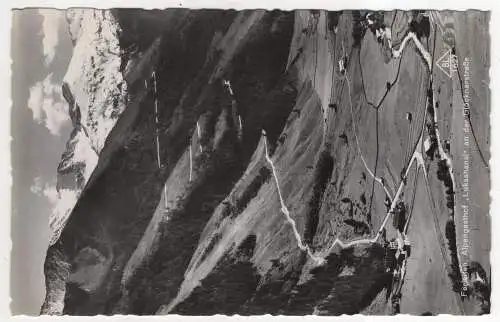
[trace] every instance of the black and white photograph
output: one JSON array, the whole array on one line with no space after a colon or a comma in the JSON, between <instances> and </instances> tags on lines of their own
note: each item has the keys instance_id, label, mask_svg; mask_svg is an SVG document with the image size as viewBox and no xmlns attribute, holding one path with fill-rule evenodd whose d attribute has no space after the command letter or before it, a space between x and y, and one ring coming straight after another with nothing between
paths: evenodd
<instances>
[{"instance_id":1,"label":"black and white photograph","mask_svg":"<svg viewBox=\"0 0 500 322\"><path fill-rule=\"evenodd\" d=\"M337 316L344 315L490 315L491 294L490 134L491 90L490 11L473 10L414 10L245 9L172 7L148 9L138 8L20 8L11 10L11 173L12 177L10 290L12 315L183 315L192 316L233 315Z\"/></svg>"}]
</instances>

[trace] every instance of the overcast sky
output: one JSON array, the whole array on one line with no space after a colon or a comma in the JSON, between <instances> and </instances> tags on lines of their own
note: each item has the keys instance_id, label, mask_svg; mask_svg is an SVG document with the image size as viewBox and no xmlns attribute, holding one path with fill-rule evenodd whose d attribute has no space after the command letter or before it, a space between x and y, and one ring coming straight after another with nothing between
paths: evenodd
<instances>
[{"instance_id":1,"label":"overcast sky","mask_svg":"<svg viewBox=\"0 0 500 322\"><path fill-rule=\"evenodd\" d=\"M36 9L13 10L12 31L12 124L12 173L13 179L11 232L12 236L11 275L11 309L13 314L28 314L38 315L44 296L44 288L43 263L50 233L48 223L49 215L57 200L55 188L57 166L69 136L71 124L68 114L68 106L61 94L62 80L71 57L72 47L64 17L64 12L50 9L40 11Z\"/></svg>"}]
</instances>

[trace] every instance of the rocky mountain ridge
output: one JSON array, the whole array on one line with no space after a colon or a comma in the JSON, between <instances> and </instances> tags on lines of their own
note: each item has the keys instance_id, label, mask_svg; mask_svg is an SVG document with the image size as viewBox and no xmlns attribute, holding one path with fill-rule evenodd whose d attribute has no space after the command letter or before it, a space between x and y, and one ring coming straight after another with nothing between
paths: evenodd
<instances>
[{"instance_id":1,"label":"rocky mountain ridge","mask_svg":"<svg viewBox=\"0 0 500 322\"><path fill-rule=\"evenodd\" d=\"M67 13L75 48L62 91L70 104L74 129L59 168L58 186L62 202L51 223L54 233L45 266L47 294L41 313L89 315L100 314L316 314L473 313L476 302L489 303L480 287L487 287L487 282L469 290L473 296L464 303L459 294L455 266L462 264L456 253L459 242L454 234L461 221L450 212L448 180L455 180L451 161L445 170L440 162L459 149L457 140L452 140L451 152L445 152L440 136L451 137L448 124L461 123L453 107L460 92L433 70L434 48L442 46L436 26L442 14L415 12L329 12L315 9L291 12L256 10L238 11L173 9L152 12L116 9L110 11L76 10ZM386 269L384 237L397 237L401 230L416 248L398 269L402 282L395 282ZM479 250L474 261L483 281L488 279L488 263ZM474 118L474 128L487 123L488 114L479 109ZM481 14L467 16L457 13L453 19L486 20ZM456 49L466 54L475 49L464 43ZM396 219L403 208L408 210L400 226ZM450 100L450 109L437 109L438 99L443 107ZM439 301L429 302L427 294L438 295ZM476 142L481 152L488 143ZM437 239L427 237L434 230ZM474 170L484 174L485 167Z\"/></svg>"}]
</instances>

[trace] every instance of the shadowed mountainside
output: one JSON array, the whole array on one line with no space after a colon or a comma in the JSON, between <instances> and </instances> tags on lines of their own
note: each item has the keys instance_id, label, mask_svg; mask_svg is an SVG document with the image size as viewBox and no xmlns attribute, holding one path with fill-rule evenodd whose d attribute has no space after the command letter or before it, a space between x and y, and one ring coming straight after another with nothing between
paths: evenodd
<instances>
[{"instance_id":1,"label":"shadowed mountainside","mask_svg":"<svg viewBox=\"0 0 500 322\"><path fill-rule=\"evenodd\" d=\"M448 129L461 121L457 87L448 86L431 64L444 39L436 34L438 18L418 12L329 12L311 9L291 12L255 10L239 11L170 9L163 11L112 9L106 22L115 27L112 41L119 44L119 68L112 69L121 83L110 83L104 102L125 101L123 110L110 116L114 123L97 151L91 173L76 185L81 191L59 237L48 250L46 262L47 296L41 313L86 315L109 314L276 314L305 315L424 313L473 314L481 301L481 313L489 310L489 263L476 247L474 271L468 297L462 298L457 288L458 240L449 223L461 227L455 202L453 165L442 148L446 137L455 152L460 141ZM403 278L397 281L387 266L387 248L382 235L396 238L398 230L411 240L412 253L399 265ZM83 101L70 86L64 86L65 98L75 106L72 117L77 131L99 128L99 117L90 128L79 115ZM478 93L473 128L489 124L486 104ZM488 21L480 12L455 18ZM65 174L82 173L85 162L76 168L64 167ZM397 204L405 209L404 215L392 219ZM475 190L488 184L488 180L473 183ZM486 220L478 225L489 234L489 227ZM481 151L487 150L488 142L478 141ZM477 201L483 211L488 209L487 201ZM67 155L72 155L74 145L68 144ZM481 56L489 64L489 52ZM465 43L457 51L468 50ZM473 80L470 87L481 86ZM431 295L440 300L428 301Z\"/></svg>"}]
</instances>

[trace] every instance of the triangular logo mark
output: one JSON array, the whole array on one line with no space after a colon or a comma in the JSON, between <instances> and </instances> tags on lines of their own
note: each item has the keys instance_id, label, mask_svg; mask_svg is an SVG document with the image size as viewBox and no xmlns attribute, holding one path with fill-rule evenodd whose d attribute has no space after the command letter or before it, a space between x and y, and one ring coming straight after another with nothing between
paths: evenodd
<instances>
[{"instance_id":1,"label":"triangular logo mark","mask_svg":"<svg viewBox=\"0 0 500 322\"><path fill-rule=\"evenodd\" d=\"M454 73L457 69L457 59L456 55L453 54L451 48L449 48L436 62L436 64L441 71L450 78L453 76L453 71Z\"/></svg>"}]
</instances>

